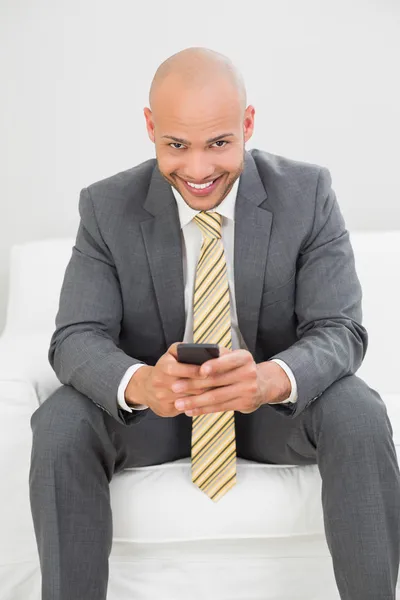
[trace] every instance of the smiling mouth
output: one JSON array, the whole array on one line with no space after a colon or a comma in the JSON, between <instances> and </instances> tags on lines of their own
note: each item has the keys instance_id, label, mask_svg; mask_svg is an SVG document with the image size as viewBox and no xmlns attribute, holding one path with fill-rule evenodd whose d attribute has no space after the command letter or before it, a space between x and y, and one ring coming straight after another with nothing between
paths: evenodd
<instances>
[{"instance_id":1,"label":"smiling mouth","mask_svg":"<svg viewBox=\"0 0 400 600\"><path fill-rule=\"evenodd\" d=\"M204 189L218 180L223 175L216 177L213 179L206 182L200 183L190 182L186 180L181 177L180 178L182 181L191 187L196 187L196 189Z\"/></svg>"},{"instance_id":2,"label":"smiling mouth","mask_svg":"<svg viewBox=\"0 0 400 600\"><path fill-rule=\"evenodd\" d=\"M204 197L212 195L216 189L219 184L219 180L223 177L221 176L218 177L211 182L198 186L190 185L186 180L182 180L184 186L190 195L194 197Z\"/></svg>"},{"instance_id":3,"label":"smiling mouth","mask_svg":"<svg viewBox=\"0 0 400 600\"><path fill-rule=\"evenodd\" d=\"M224 176L222 175L216 178L205 184L191 184L187 181L180 177L179 178L184 186L192 195L199 196L203 196L208 195L214 191L219 183L219 180Z\"/></svg>"}]
</instances>

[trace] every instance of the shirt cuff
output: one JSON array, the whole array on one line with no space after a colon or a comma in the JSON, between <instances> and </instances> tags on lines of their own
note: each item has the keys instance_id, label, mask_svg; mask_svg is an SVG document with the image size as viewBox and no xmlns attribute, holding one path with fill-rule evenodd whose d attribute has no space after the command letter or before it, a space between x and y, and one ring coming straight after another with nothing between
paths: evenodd
<instances>
[{"instance_id":1,"label":"shirt cuff","mask_svg":"<svg viewBox=\"0 0 400 600\"><path fill-rule=\"evenodd\" d=\"M290 381L291 385L291 392L290 396L286 399L280 402L269 403L271 404L277 404L296 403L298 397L297 390L297 385L296 380L292 371L288 365L283 361L279 359L272 359L271 362L276 362L284 370L288 377Z\"/></svg>"},{"instance_id":2,"label":"shirt cuff","mask_svg":"<svg viewBox=\"0 0 400 600\"><path fill-rule=\"evenodd\" d=\"M130 406L126 403L125 398L125 392L128 384L131 378L136 371L143 366L145 366L145 363L142 363L133 365L127 369L120 383L118 388L117 397L118 405L124 410L131 413L135 410L144 410L148 408L146 405L139 404L135 406Z\"/></svg>"}]
</instances>

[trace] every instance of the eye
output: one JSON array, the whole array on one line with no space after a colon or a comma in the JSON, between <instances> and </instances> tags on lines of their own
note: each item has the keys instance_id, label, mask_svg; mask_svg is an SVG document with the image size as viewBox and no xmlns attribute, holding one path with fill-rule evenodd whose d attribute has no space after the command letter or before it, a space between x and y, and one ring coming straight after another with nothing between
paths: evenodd
<instances>
[{"instance_id":1,"label":"eye","mask_svg":"<svg viewBox=\"0 0 400 600\"><path fill-rule=\"evenodd\" d=\"M174 149L179 150L184 147L181 143L173 142L168 145ZM231 142L220 140L219 140L212 145L219 144L228 144ZM220 148L224 147L225 146L219 145L220 146L216 146Z\"/></svg>"}]
</instances>

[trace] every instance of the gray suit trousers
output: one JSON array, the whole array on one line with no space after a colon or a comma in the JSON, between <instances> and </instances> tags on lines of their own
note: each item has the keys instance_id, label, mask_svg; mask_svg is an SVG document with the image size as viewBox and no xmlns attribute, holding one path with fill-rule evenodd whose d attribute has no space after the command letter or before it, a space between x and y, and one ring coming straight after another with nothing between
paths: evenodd
<instances>
[{"instance_id":1,"label":"gray suit trousers","mask_svg":"<svg viewBox=\"0 0 400 600\"><path fill-rule=\"evenodd\" d=\"M354 374L336 381L298 417L289 418L266 405L249 415L235 413L238 457L266 463L306 465L317 463L322 477L322 500L326 535L333 562L336 581L342 600L394 600L399 562L400 530L400 474L392 437L392 430L385 406L378 393ZM62 385L32 415L33 444L30 477L30 500L42 571L42 600L105 600L108 581L108 562L112 541L112 518L110 506L109 485L114 473L128 467L158 464L190 456L191 418L182 415L172 418L161 418L148 409L146 417L136 424L125 426L99 408L88 398L70 386Z\"/></svg>"}]
</instances>

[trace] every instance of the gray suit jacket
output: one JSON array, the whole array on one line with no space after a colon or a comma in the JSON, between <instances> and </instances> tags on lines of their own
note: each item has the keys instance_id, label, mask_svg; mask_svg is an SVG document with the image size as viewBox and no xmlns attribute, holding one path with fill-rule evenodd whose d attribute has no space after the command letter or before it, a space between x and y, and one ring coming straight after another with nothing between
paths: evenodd
<instances>
[{"instance_id":1,"label":"gray suit jacket","mask_svg":"<svg viewBox=\"0 0 400 600\"><path fill-rule=\"evenodd\" d=\"M235 213L234 269L238 322L244 340L257 363L274 357L284 360L293 371L298 385L298 401L294 406L274 405L274 409L293 417L299 414L333 382L356 371L364 358L368 343L367 332L361 324L361 288L355 269L353 250L326 168L295 161L254 149L245 153L245 163L238 190ZM153 366L172 343L183 339L185 320L181 235L176 202L170 186L160 173L155 158L133 168L93 184L81 191L79 206L81 221L62 287L55 331L50 342L49 359L61 383L73 386L122 423L134 424L145 418L148 411L128 413L117 406L117 388L126 369L140 360Z\"/></svg>"}]
</instances>

